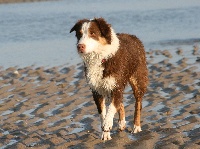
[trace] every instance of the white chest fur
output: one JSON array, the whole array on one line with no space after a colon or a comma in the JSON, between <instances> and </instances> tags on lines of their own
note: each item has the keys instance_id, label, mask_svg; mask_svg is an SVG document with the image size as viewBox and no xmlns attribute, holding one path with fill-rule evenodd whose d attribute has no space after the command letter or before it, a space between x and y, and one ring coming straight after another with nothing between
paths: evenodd
<instances>
[{"instance_id":1,"label":"white chest fur","mask_svg":"<svg viewBox=\"0 0 200 149\"><path fill-rule=\"evenodd\" d=\"M116 80L114 76L103 77L103 72L104 68L102 65L102 59L106 59L114 55L117 51L119 47L119 40L113 29L111 27L111 44L101 45L100 43L95 49L89 50L91 51L84 54L81 54L81 56L84 62L87 69L86 72L86 78L88 83L91 88L92 89L96 91L100 94L104 96L109 96L111 92L116 86Z\"/></svg>"},{"instance_id":2,"label":"white chest fur","mask_svg":"<svg viewBox=\"0 0 200 149\"><path fill-rule=\"evenodd\" d=\"M113 76L105 77L103 79L103 74L104 66L103 68L101 61L102 63L102 57L100 55L93 52L89 54L86 55L88 56L83 56L83 59L85 63L86 67L86 78L88 83L91 88L92 89L96 91L100 94L104 96L108 96L113 89L114 89L116 85L116 81L114 77Z\"/></svg>"}]
</instances>

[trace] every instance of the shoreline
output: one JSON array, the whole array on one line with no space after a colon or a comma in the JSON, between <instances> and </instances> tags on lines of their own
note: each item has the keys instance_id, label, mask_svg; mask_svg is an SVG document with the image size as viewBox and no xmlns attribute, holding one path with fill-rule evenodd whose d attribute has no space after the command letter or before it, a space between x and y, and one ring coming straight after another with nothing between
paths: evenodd
<instances>
[{"instance_id":1,"label":"shoreline","mask_svg":"<svg viewBox=\"0 0 200 149\"><path fill-rule=\"evenodd\" d=\"M5 4L14 3L18 3L31 2L36 2L49 1L57 1L55 0L0 0L0 4Z\"/></svg>"}]
</instances>

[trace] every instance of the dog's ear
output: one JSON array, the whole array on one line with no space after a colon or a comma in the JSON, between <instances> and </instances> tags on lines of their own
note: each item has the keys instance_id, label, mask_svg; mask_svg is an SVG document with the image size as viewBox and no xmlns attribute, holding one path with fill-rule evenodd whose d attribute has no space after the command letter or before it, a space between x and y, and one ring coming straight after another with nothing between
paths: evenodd
<instances>
[{"instance_id":1,"label":"dog's ear","mask_svg":"<svg viewBox=\"0 0 200 149\"><path fill-rule=\"evenodd\" d=\"M105 37L106 40L108 44L111 44L111 25L106 22L103 18L95 18L94 21L97 22L98 25L100 30L103 37Z\"/></svg>"},{"instance_id":2,"label":"dog's ear","mask_svg":"<svg viewBox=\"0 0 200 149\"><path fill-rule=\"evenodd\" d=\"M74 31L76 31L81 28L81 27L84 22L88 22L90 20L84 19L82 20L80 20L71 28L70 33Z\"/></svg>"}]
</instances>

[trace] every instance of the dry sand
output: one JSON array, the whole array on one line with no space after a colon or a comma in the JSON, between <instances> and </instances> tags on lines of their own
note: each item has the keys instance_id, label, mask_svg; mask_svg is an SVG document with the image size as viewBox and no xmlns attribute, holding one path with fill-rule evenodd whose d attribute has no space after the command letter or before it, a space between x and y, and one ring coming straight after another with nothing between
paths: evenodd
<instances>
[{"instance_id":1,"label":"dry sand","mask_svg":"<svg viewBox=\"0 0 200 149\"><path fill-rule=\"evenodd\" d=\"M182 49L172 50L151 50L147 54L150 84L148 88L148 91L143 100L142 121L142 132L135 134L130 133L133 125L134 99L129 88L126 89L124 96L124 101L126 113L127 129L122 132L117 132L117 122L118 116L116 115L114 121L114 126L112 132L112 140L104 142L100 140L101 131L99 117L88 86L85 81L81 64L69 67L59 66L61 67L46 68L42 67L36 68L33 66L22 68L15 67L6 69L1 68L0 75L0 148L18 149L33 148L37 149L56 148L60 149L69 148L73 149L78 148L92 148L99 149L103 148L152 149L152 148L159 149L178 149L182 148L187 149L200 149L200 56L198 48L190 51Z\"/></svg>"}]
</instances>

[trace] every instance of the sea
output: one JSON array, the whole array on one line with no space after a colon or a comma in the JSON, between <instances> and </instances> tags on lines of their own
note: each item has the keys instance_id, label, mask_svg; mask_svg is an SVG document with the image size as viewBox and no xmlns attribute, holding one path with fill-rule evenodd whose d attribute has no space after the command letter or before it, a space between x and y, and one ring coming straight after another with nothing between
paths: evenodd
<instances>
[{"instance_id":1,"label":"sea","mask_svg":"<svg viewBox=\"0 0 200 149\"><path fill-rule=\"evenodd\" d=\"M116 32L133 34L140 38L144 44L146 51L153 49L166 50L164 49L173 50L180 48L187 48L188 50L192 50L193 46L198 46L200 43L200 0L126 0L54 0L56 1L33 2L23 3L1 4L0 7L0 67L5 69L9 67L19 67L34 66L39 67L41 66L50 67L66 65L66 66L75 65L81 62L81 60L76 50L76 42L75 33L69 33L70 30L77 21L84 18L90 19L102 17L109 23L110 23Z\"/></svg>"}]
</instances>

